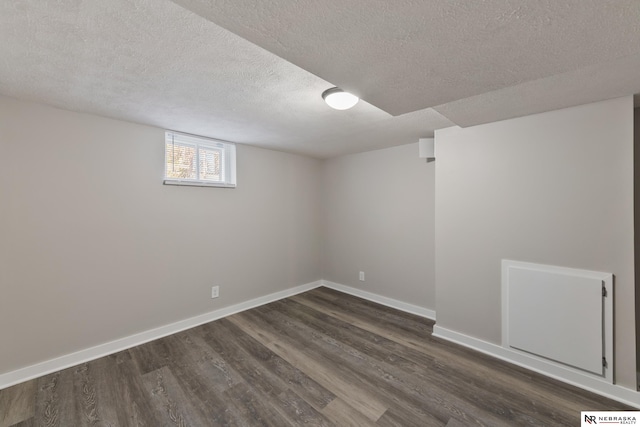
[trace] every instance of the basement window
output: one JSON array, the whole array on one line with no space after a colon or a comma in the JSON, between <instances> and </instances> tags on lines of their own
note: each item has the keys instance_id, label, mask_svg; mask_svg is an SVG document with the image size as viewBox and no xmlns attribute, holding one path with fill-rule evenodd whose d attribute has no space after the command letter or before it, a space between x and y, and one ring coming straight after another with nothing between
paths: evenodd
<instances>
[{"instance_id":1,"label":"basement window","mask_svg":"<svg viewBox=\"0 0 640 427\"><path fill-rule=\"evenodd\" d=\"M236 144L168 131L165 134L165 165L164 184L171 185L180 185L226 187L236 187Z\"/></svg>"}]
</instances>

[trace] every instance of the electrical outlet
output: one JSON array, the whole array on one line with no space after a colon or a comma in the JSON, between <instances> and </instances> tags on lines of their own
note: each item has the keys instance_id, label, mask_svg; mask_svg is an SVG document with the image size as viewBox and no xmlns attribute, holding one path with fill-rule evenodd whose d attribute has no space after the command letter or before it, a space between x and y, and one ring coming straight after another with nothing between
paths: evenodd
<instances>
[{"instance_id":1,"label":"electrical outlet","mask_svg":"<svg viewBox=\"0 0 640 427\"><path fill-rule=\"evenodd\" d=\"M213 286L211 290L211 298L218 298L219 296L219 286Z\"/></svg>"},{"instance_id":2,"label":"electrical outlet","mask_svg":"<svg viewBox=\"0 0 640 427\"><path fill-rule=\"evenodd\" d=\"M362 271L360 271L359 274L359 280L364 282L365 280L365 273Z\"/></svg>"}]
</instances>

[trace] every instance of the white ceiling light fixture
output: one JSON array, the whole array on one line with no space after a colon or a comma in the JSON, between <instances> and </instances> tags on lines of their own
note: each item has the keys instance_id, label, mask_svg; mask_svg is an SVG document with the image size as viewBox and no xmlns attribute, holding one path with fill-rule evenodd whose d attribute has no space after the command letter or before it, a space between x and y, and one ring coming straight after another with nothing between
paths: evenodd
<instances>
[{"instance_id":1,"label":"white ceiling light fixture","mask_svg":"<svg viewBox=\"0 0 640 427\"><path fill-rule=\"evenodd\" d=\"M359 98L352 94L344 91L338 87L334 87L327 90L322 93L322 97L329 106L337 110L346 110L351 108L357 104L359 100Z\"/></svg>"}]
</instances>

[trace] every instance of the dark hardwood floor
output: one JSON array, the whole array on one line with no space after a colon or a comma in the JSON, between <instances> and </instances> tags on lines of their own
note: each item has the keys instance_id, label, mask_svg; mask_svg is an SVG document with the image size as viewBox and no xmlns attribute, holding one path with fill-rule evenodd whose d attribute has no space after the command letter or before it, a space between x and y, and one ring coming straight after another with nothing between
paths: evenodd
<instances>
[{"instance_id":1,"label":"dark hardwood floor","mask_svg":"<svg viewBox=\"0 0 640 427\"><path fill-rule=\"evenodd\" d=\"M433 322L325 288L318 289L266 305L0 391L0 426L278 426L478 426L578 426L581 410L622 410L631 409L622 404L528 371L431 336Z\"/></svg>"}]
</instances>

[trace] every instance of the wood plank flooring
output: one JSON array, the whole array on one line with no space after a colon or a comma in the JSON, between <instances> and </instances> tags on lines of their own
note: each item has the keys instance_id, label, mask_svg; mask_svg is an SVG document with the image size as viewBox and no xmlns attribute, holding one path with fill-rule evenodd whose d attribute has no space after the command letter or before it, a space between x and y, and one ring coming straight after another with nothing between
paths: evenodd
<instances>
[{"instance_id":1,"label":"wood plank flooring","mask_svg":"<svg viewBox=\"0 0 640 427\"><path fill-rule=\"evenodd\" d=\"M433 337L431 321L325 288L317 289L247 311L118 353L61 371L0 391L0 426L283 426L461 426L578 426L580 410L631 410L624 405Z\"/></svg>"}]
</instances>

